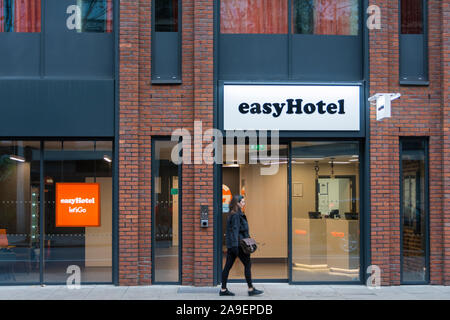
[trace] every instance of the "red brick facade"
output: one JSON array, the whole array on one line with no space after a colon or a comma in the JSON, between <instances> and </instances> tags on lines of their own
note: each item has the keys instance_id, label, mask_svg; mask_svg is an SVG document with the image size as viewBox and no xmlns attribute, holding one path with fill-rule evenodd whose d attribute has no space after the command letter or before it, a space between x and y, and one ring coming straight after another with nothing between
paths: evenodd
<instances>
[{"instance_id":1,"label":"red brick facade","mask_svg":"<svg viewBox=\"0 0 450 320\"><path fill-rule=\"evenodd\" d=\"M450 49L450 3L447 1L443 1L441 12L442 30L441 34L442 48L441 56L442 72L441 86L442 88L442 106L443 110L442 114L443 120L443 149L442 153L444 158L443 161L443 187L445 191L443 197L443 206L442 211L446 213L442 222L443 223L444 237L442 238L444 246L443 280L446 285L450 284L450 213L450 203L446 201L449 197L450 191L450 138L449 134L450 130Z\"/></svg>"},{"instance_id":2,"label":"red brick facade","mask_svg":"<svg viewBox=\"0 0 450 320\"><path fill-rule=\"evenodd\" d=\"M151 284L151 147L152 137L169 137L176 128L185 128L194 133L194 119L202 121L203 131L213 127L213 1L183 1L182 14L182 85L151 85L151 0L126 0L120 2L120 85L119 176L119 285L142 285ZM211 223L213 219L213 165L193 164L182 166L182 226L183 230L182 243L182 283L194 285L211 285L213 281L213 222L208 229L200 228L199 219L200 205L208 205ZM194 142L197 146L203 142Z\"/></svg>"},{"instance_id":3,"label":"red brick facade","mask_svg":"<svg viewBox=\"0 0 450 320\"><path fill-rule=\"evenodd\" d=\"M151 138L170 135L175 128L185 128L194 133L194 120L202 121L202 131L213 127L214 95L214 61L213 57L214 29L214 0L182 0L182 85L151 85L151 0L120 0L120 76L119 179L119 285L151 285ZM370 95L380 92L401 92L403 97L392 104L392 118L376 122L374 106L370 107L371 232L371 252L372 264L382 267L382 285L396 285L400 283L400 251L399 136L429 136L430 234L431 284L450 284L450 204L447 200L450 196L450 92L450 4L448 0L429 0L429 86L399 86L398 0L373 0L369 3L379 5L382 15L382 29L370 31ZM213 229L213 165L194 164L182 166L182 224L183 228L182 247L182 283L188 285L213 285ZM210 228L200 228L199 219L200 205L209 205ZM197 146L203 145L201 141L194 141Z\"/></svg>"},{"instance_id":4,"label":"red brick facade","mask_svg":"<svg viewBox=\"0 0 450 320\"><path fill-rule=\"evenodd\" d=\"M448 191L448 159L445 147L449 138L448 131L449 79L449 41L448 32L449 2L428 0L429 74L430 86L399 86L399 38L398 34L399 18L399 1L385 0L370 1L381 8L382 23L381 30L370 30L370 95L381 92L399 92L403 95L400 100L394 101L392 107L392 118L376 122L375 108L371 106L370 135L371 204L371 246L372 264L380 266L382 271L382 285L400 285L400 230L399 137L415 136L429 137L429 189L430 243L430 284L449 284L448 271L449 229L442 226L449 222L448 205L445 200L445 195Z\"/></svg>"}]
</instances>

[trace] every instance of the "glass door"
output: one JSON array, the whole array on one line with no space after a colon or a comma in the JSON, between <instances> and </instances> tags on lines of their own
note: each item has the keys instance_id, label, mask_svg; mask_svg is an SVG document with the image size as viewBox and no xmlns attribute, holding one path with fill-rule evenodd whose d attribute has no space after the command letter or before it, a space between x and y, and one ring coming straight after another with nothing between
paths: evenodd
<instances>
[{"instance_id":1,"label":"glass door","mask_svg":"<svg viewBox=\"0 0 450 320\"><path fill-rule=\"evenodd\" d=\"M44 190L45 196L44 213L44 223L42 227L42 233L44 237L44 244L42 252L44 282L50 284L58 284L65 283L73 270L79 270L81 283L112 283L112 226L113 222L112 213L113 197L112 184L112 141L44 141ZM86 200L99 203L99 223L95 225L90 222L87 210ZM86 199L87 195L86 191L93 185L98 185L99 192L95 199ZM57 204L70 203L66 210L57 210ZM62 190L67 188L72 185L70 193Z\"/></svg>"},{"instance_id":2,"label":"glass door","mask_svg":"<svg viewBox=\"0 0 450 320\"><path fill-rule=\"evenodd\" d=\"M360 163L359 144L355 142L292 142L291 147L291 177L290 181L292 217L291 224L292 251L291 282L339 282L360 281L360 174Z\"/></svg>"},{"instance_id":3,"label":"glass door","mask_svg":"<svg viewBox=\"0 0 450 320\"><path fill-rule=\"evenodd\" d=\"M153 242L152 246L153 256L153 281L156 283L179 283L181 280L181 269L180 265L181 251L181 230L179 194L180 185L179 180L181 176L181 167L173 162L171 156L172 149L177 146L177 142L162 140L154 140L152 169L153 197Z\"/></svg>"},{"instance_id":4,"label":"glass door","mask_svg":"<svg viewBox=\"0 0 450 320\"><path fill-rule=\"evenodd\" d=\"M426 140L422 139L402 139L401 144L401 229L401 281L405 284L423 284L429 282L428 215L428 208L427 145Z\"/></svg>"},{"instance_id":5,"label":"glass door","mask_svg":"<svg viewBox=\"0 0 450 320\"><path fill-rule=\"evenodd\" d=\"M225 145L223 150L222 183L222 267L226 262L226 224L229 211L228 205L233 195L244 195L246 204L243 211L248 220L250 234L256 241L259 249L251 256L252 268L252 278L258 280L288 280L288 163L288 144L279 145L279 157L272 156L271 145L258 145L248 144L246 145ZM229 279L244 280L244 266L240 261L236 261L230 272ZM263 171L270 166L277 169L269 173ZM227 151L233 150L233 156L230 160Z\"/></svg>"}]
</instances>

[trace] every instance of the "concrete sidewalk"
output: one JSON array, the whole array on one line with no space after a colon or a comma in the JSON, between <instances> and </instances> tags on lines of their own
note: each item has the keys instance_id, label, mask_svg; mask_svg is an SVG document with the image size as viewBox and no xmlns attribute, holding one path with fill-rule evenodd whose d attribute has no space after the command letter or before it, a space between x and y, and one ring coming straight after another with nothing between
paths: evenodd
<instances>
[{"instance_id":1,"label":"concrete sidewalk","mask_svg":"<svg viewBox=\"0 0 450 320\"><path fill-rule=\"evenodd\" d=\"M235 297L222 297L218 295L219 287L199 287L163 285L128 287L121 287L109 285L89 285L83 286L79 289L69 289L65 286L16 286L0 287L0 300L243 300L368 300L389 300L393 299L402 300L450 300L450 286L406 286L384 287L377 289L370 289L365 286L355 285L293 285L273 283L258 283L254 286L265 291L262 296L254 297L248 297L246 285L242 284L231 283L228 288L235 293Z\"/></svg>"}]
</instances>

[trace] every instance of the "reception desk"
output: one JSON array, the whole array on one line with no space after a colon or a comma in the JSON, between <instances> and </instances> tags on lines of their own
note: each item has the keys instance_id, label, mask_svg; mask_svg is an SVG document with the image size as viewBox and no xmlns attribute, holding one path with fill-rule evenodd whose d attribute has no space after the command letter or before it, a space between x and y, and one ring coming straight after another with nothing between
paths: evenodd
<instances>
[{"instance_id":1,"label":"reception desk","mask_svg":"<svg viewBox=\"0 0 450 320\"><path fill-rule=\"evenodd\" d=\"M327 249L324 245L326 242L326 225L323 219L311 219L293 218L293 237L292 256L294 265L305 267L317 268L326 266L327 262L326 257L327 253Z\"/></svg>"},{"instance_id":2,"label":"reception desk","mask_svg":"<svg viewBox=\"0 0 450 320\"><path fill-rule=\"evenodd\" d=\"M294 266L309 269L327 269L331 272L350 274L354 274L358 272L359 268L359 220L331 219L315 219L293 218L293 237L292 256Z\"/></svg>"}]
</instances>

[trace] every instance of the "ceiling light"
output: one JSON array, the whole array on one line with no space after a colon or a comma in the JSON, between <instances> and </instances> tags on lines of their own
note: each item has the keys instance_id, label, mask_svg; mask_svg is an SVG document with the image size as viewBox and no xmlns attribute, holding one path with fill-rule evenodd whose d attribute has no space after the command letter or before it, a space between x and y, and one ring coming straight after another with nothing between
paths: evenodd
<instances>
[{"instance_id":1,"label":"ceiling light","mask_svg":"<svg viewBox=\"0 0 450 320\"><path fill-rule=\"evenodd\" d=\"M223 167L232 168L240 167L239 164L223 164Z\"/></svg>"},{"instance_id":2,"label":"ceiling light","mask_svg":"<svg viewBox=\"0 0 450 320\"><path fill-rule=\"evenodd\" d=\"M11 160L23 163L24 161L25 163L25 158L20 156L14 155L10 155L9 159L10 157L10 161Z\"/></svg>"},{"instance_id":3,"label":"ceiling light","mask_svg":"<svg viewBox=\"0 0 450 320\"><path fill-rule=\"evenodd\" d=\"M112 161L112 160L108 155L104 155L104 158L103 159L108 162L111 163Z\"/></svg>"},{"instance_id":4,"label":"ceiling light","mask_svg":"<svg viewBox=\"0 0 450 320\"><path fill-rule=\"evenodd\" d=\"M294 160L307 161L319 161L325 159L323 158L299 158L295 157Z\"/></svg>"}]
</instances>

